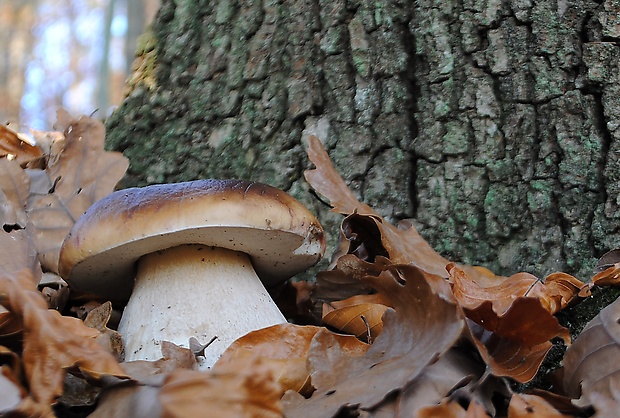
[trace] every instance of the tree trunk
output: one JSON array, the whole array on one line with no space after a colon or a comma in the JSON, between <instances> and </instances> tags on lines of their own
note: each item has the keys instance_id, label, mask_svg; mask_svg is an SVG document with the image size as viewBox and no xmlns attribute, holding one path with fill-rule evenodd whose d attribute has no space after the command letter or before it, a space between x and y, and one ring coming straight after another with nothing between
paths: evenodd
<instances>
[{"instance_id":1,"label":"tree trunk","mask_svg":"<svg viewBox=\"0 0 620 418\"><path fill-rule=\"evenodd\" d=\"M393 221L412 217L423 236L443 255L456 261L485 265L498 273L509 274L524 270L542 276L559 269L589 280L595 258L619 243L620 114L618 68L620 29L620 1L554 0L534 2L530 0L371 1L367 0L225 0L213 1L168 0L163 2L152 29L152 38L140 52L128 97L108 121L108 146L124 152L131 162L128 186L211 177L256 179L285 189L320 213L334 238L337 234L336 219L309 194L301 173L309 166L304 150L304 137L313 133L322 139L341 174L359 197Z\"/></svg>"}]
</instances>

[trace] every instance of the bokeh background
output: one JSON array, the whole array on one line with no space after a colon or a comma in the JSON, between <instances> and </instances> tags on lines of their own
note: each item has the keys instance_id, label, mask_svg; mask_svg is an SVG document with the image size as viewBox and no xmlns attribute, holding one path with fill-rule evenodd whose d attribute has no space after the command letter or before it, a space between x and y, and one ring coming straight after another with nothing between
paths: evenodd
<instances>
[{"instance_id":1,"label":"bokeh background","mask_svg":"<svg viewBox=\"0 0 620 418\"><path fill-rule=\"evenodd\" d=\"M123 99L124 83L130 71L138 38L152 20L159 6L158 0L0 0L0 122L18 126L19 130L38 129L51 129L55 120L55 112L61 106L74 114L93 114L104 119Z\"/></svg>"}]
</instances>

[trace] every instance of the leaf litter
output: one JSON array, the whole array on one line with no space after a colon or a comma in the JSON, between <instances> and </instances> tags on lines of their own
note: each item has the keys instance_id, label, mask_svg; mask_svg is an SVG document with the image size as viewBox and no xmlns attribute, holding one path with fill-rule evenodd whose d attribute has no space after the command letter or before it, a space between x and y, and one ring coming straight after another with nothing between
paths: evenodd
<instances>
[{"instance_id":1,"label":"leaf litter","mask_svg":"<svg viewBox=\"0 0 620 418\"><path fill-rule=\"evenodd\" d=\"M509 277L497 276L485 268L453 263L434 251L408 220L392 226L369 206L357 200L336 171L317 137L309 138L308 155L315 168L306 172L306 179L315 190L329 200L334 211L344 215L338 245L329 268L317 275L316 284L297 283L280 297L299 324L283 324L252 332L233 343L210 372L196 371L196 352L163 341L161 360L122 363L122 338L109 323L116 310L109 302L92 300L90 296L73 294L48 275L57 271L57 252L71 225L91 204L113 191L129 165L121 154L103 151L103 124L91 118L75 118L59 110L58 132L33 132L30 137L5 129L0 129L0 247L12 250L0 252L0 360L1 413L16 416L53 416L59 404L93 405L93 417L149 416L154 417L200 416L208 409L210 416L253 417L458 417L504 416L554 417L593 413L598 417L618 407L619 389L617 363L619 309L613 305L600 313L568 350L563 363L563 393L514 393L510 381L527 382L534 377L554 340L570 341L567 330L559 325L554 314L585 298L596 281L585 284L561 271L540 279L523 272ZM602 259L596 277L600 284L617 285L620 257L613 253ZM574 409L562 408L555 397L563 397ZM80 310L79 305L87 307L80 319L67 316Z\"/></svg>"}]
</instances>

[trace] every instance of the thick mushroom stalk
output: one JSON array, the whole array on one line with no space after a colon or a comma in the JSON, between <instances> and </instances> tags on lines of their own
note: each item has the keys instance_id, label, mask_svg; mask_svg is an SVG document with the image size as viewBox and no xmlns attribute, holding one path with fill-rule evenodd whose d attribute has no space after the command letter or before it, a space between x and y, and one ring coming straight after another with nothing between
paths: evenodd
<instances>
[{"instance_id":1,"label":"thick mushroom stalk","mask_svg":"<svg viewBox=\"0 0 620 418\"><path fill-rule=\"evenodd\" d=\"M161 357L160 342L165 340L187 347L190 337L195 337L202 343L210 341L214 337L218 337L204 352L205 359L198 358L200 369L211 367L223 352L233 341L251 331L273 325L287 322L263 286L246 254L226 249L200 245L183 245L145 255L139 260L137 274L132 295L124 311L119 330L125 337L125 360L155 360Z\"/></svg>"}]
</instances>

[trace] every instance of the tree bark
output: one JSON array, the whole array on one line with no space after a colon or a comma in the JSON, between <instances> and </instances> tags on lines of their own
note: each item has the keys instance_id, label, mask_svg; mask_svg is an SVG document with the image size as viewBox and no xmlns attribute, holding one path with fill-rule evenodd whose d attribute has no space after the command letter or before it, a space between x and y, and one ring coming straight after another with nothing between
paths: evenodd
<instances>
[{"instance_id":1,"label":"tree bark","mask_svg":"<svg viewBox=\"0 0 620 418\"><path fill-rule=\"evenodd\" d=\"M542 276L560 269L588 280L595 258L619 244L620 190L620 88L618 66L620 31L620 1L554 0L534 2L530 0L378 0L260 0L166 1L162 3L146 47L141 49L128 97L108 121L108 146L121 151L132 161L126 186L214 177L256 179L287 190L319 213L334 238L337 234L337 219L309 194L301 173L309 166L304 149L304 138L313 133L322 139L341 174L358 196L392 221L411 217L422 234L443 255L456 261L484 265L498 273L509 274L524 270Z\"/></svg>"}]
</instances>

